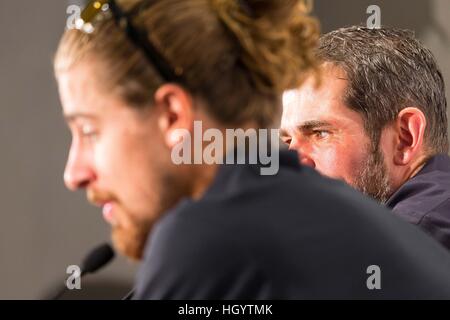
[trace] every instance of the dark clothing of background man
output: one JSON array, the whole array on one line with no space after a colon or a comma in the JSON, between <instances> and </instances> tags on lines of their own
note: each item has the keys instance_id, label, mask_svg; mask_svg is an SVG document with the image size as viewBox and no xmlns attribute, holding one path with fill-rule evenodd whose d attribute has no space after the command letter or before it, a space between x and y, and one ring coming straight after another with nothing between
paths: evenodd
<instances>
[{"instance_id":1,"label":"dark clothing of background man","mask_svg":"<svg viewBox=\"0 0 450 320\"><path fill-rule=\"evenodd\" d=\"M166 213L154 227L149 237L144 258L137 276L135 299L275 299L360 298L364 299L421 298L425 299L442 298L450 299L450 256L445 249L424 233L344 184L321 176L312 169L299 166L296 153L280 152L280 171L274 176L260 176L260 165L222 165L214 182L199 201L184 199L177 207ZM377 284L376 273L370 269L372 265L379 267L380 289L368 289Z\"/></svg>"},{"instance_id":2,"label":"dark clothing of background man","mask_svg":"<svg viewBox=\"0 0 450 320\"><path fill-rule=\"evenodd\" d=\"M431 158L419 172L418 174L409 180L392 195L387 204L395 213L410 222L421 227L448 249L450 249L450 156L442 154Z\"/></svg>"}]
</instances>

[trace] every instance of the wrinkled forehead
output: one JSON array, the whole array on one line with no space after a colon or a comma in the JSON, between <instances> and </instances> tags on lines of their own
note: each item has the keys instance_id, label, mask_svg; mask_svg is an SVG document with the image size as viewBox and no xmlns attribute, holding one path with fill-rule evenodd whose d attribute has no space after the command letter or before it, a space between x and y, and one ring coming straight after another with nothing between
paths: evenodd
<instances>
[{"instance_id":1,"label":"wrinkled forehead","mask_svg":"<svg viewBox=\"0 0 450 320\"><path fill-rule=\"evenodd\" d=\"M290 90L284 92L283 97L283 106L290 107L304 100L321 98L322 100L327 99L333 100L336 99L341 99L345 93L348 83L346 72L340 67L327 62L320 65L320 81L317 81L317 78L313 76L308 77L304 83L298 88Z\"/></svg>"},{"instance_id":2,"label":"wrinkled forehead","mask_svg":"<svg viewBox=\"0 0 450 320\"><path fill-rule=\"evenodd\" d=\"M339 68L329 65L322 68L322 75L320 85L317 84L313 79L309 79L299 88L284 92L283 97L283 112L281 125L283 129L288 130L292 129L306 122L329 122L330 124L345 125L349 122L360 122L360 115L348 107L345 102L345 97L348 85L348 81L345 77L345 73Z\"/></svg>"},{"instance_id":3,"label":"wrinkled forehead","mask_svg":"<svg viewBox=\"0 0 450 320\"><path fill-rule=\"evenodd\" d=\"M328 117L337 115L343 111L343 107L342 103L343 99L343 95L342 88L328 84L317 87L312 84L307 83L299 89L297 89L286 91L283 95L283 112L282 121L284 125L296 125L300 122L321 120Z\"/></svg>"}]
</instances>

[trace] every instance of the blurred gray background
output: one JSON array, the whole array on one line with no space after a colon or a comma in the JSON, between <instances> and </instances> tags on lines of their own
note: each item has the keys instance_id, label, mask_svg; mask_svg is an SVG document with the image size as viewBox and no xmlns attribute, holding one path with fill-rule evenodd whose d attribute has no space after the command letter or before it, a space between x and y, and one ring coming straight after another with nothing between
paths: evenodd
<instances>
[{"instance_id":1,"label":"blurred gray background","mask_svg":"<svg viewBox=\"0 0 450 320\"><path fill-rule=\"evenodd\" d=\"M90 248L109 239L109 228L103 221L99 209L88 206L83 192L71 193L65 189L62 178L70 137L62 118L57 90L52 71L52 57L66 23L66 7L78 1L47 0L35 1L0 0L0 235L0 299L40 299L48 297L56 286L63 284L67 265L77 264ZM366 8L373 3L381 6L381 20L383 25L410 28L433 51L445 76L448 98L450 83L450 0L394 0L376 1L354 0L316 0L314 12L321 20L324 33L340 27L363 23L367 20ZM118 298L125 294L131 285L137 268L123 258L118 258L110 266L82 282L81 296L100 298Z\"/></svg>"}]
</instances>

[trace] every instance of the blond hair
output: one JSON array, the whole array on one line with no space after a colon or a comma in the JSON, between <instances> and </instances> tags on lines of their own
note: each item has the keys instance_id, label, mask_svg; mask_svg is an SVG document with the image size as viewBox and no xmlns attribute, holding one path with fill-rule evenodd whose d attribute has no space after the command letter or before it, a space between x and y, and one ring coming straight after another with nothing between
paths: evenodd
<instances>
[{"instance_id":1,"label":"blond hair","mask_svg":"<svg viewBox=\"0 0 450 320\"><path fill-rule=\"evenodd\" d=\"M184 80L182 84L192 95L206 101L209 113L218 120L226 124L238 124L251 120L262 126L268 126L279 113L281 105L281 95L283 91L300 86L307 72L316 69L316 62L313 53L319 34L318 21L307 15L303 1L290 0L158 0L147 8L136 13L132 18L134 26L146 32L148 39L158 50L174 70L182 70ZM55 59L55 74L69 69L80 61L90 58L102 65L96 72L95 76L105 89L116 94L132 107L148 106L153 100L154 92L164 81L144 55L127 37L126 33L117 26L112 19L106 19L97 25L92 35L76 30L67 30L62 37ZM123 10L128 10L140 4L142 0L117 0Z\"/></svg>"}]
</instances>

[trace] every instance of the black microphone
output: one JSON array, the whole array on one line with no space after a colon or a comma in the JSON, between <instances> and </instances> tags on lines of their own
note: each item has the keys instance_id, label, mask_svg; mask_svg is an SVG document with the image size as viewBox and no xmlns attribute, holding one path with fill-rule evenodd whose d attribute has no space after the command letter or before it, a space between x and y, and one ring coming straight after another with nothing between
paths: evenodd
<instances>
[{"instance_id":1,"label":"black microphone","mask_svg":"<svg viewBox=\"0 0 450 320\"><path fill-rule=\"evenodd\" d=\"M89 253L83 260L81 266L81 271L80 278L87 274L94 273L100 269L108 264L115 256L114 250L112 248L109 244L105 243L96 247L92 250ZM66 292L67 288L65 285L53 298L52 300L57 300Z\"/></svg>"},{"instance_id":2,"label":"black microphone","mask_svg":"<svg viewBox=\"0 0 450 320\"><path fill-rule=\"evenodd\" d=\"M90 273L94 273L98 270L103 267L107 264L114 258L115 254L113 250L109 244L105 243L93 249L85 258L82 262L81 267L81 276Z\"/></svg>"},{"instance_id":3,"label":"black microphone","mask_svg":"<svg viewBox=\"0 0 450 320\"><path fill-rule=\"evenodd\" d=\"M132 300L135 294L135 288L134 288L130 290L121 300Z\"/></svg>"}]
</instances>

